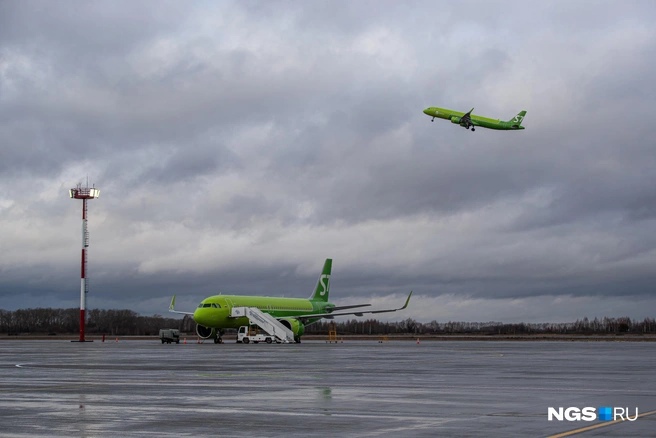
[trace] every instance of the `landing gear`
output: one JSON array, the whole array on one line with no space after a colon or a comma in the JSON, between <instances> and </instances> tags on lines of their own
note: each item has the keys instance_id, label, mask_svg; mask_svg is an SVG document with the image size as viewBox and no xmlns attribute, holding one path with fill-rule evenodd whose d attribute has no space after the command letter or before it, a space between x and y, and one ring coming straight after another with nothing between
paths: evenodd
<instances>
[{"instance_id":1,"label":"landing gear","mask_svg":"<svg viewBox=\"0 0 656 438\"><path fill-rule=\"evenodd\" d=\"M475 129L473 126L471 129L472 132L476 130Z\"/></svg>"},{"instance_id":2,"label":"landing gear","mask_svg":"<svg viewBox=\"0 0 656 438\"><path fill-rule=\"evenodd\" d=\"M431 122L434 122L434 116L431 120Z\"/></svg>"},{"instance_id":3,"label":"landing gear","mask_svg":"<svg viewBox=\"0 0 656 438\"><path fill-rule=\"evenodd\" d=\"M216 335L214 339L214 343L217 344L221 344L223 343L222 334L223 336L223 331L217 330Z\"/></svg>"}]
</instances>

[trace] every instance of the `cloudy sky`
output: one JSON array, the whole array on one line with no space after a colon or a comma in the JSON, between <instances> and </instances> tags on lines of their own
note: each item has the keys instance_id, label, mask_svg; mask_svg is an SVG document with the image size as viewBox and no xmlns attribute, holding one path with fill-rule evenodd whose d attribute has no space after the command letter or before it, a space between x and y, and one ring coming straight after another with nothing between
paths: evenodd
<instances>
[{"instance_id":1,"label":"cloudy sky","mask_svg":"<svg viewBox=\"0 0 656 438\"><path fill-rule=\"evenodd\" d=\"M249 1L219 2L111 1L0 1L0 308L78 307L81 203L68 198L68 189L88 180L102 191L89 205L89 308L130 308L144 314L165 314L174 293L180 310L192 310L203 297L221 292L309 297L325 258L334 258L331 297L338 305L372 301L376 306L399 305L410 290L416 292L408 309L389 319L554 322L605 316L656 317L656 86L656 4L652 1L559 1L526 3L483 1ZM468 130L421 113L427 106L441 106L507 120L525 108L524 132Z\"/></svg>"}]
</instances>

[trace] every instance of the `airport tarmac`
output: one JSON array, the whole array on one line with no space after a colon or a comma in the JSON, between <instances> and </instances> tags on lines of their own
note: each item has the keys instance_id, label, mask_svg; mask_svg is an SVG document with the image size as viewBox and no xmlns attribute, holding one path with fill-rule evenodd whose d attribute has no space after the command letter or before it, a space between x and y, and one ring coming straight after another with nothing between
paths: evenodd
<instances>
[{"instance_id":1,"label":"airport tarmac","mask_svg":"<svg viewBox=\"0 0 656 438\"><path fill-rule=\"evenodd\" d=\"M640 342L514 342L497 341L403 342L352 341L336 344L314 341L288 345L195 343L163 345L156 341L120 341L77 343L60 340L28 341L0 341L0 434L4 437L45 436L89 437L148 436L291 437L323 436L394 437L478 436L527 437L549 436L589 426L602 426L577 435L615 437L656 436L656 399L656 379L654 375L656 344ZM589 407L626 407L633 418L636 407L643 416L632 422L547 421L547 407Z\"/></svg>"}]
</instances>

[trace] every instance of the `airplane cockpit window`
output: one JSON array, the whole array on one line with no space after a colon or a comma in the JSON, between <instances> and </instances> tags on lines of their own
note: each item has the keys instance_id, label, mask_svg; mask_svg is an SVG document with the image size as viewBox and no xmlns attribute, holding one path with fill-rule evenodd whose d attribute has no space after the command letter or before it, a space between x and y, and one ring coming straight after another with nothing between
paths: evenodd
<instances>
[{"instance_id":1,"label":"airplane cockpit window","mask_svg":"<svg viewBox=\"0 0 656 438\"><path fill-rule=\"evenodd\" d=\"M198 307L208 308L212 307L212 304L208 303L204 303L202 304Z\"/></svg>"},{"instance_id":2,"label":"airplane cockpit window","mask_svg":"<svg viewBox=\"0 0 656 438\"><path fill-rule=\"evenodd\" d=\"M222 307L218 304L214 303L212 303L212 307L215 308L220 308Z\"/></svg>"}]
</instances>

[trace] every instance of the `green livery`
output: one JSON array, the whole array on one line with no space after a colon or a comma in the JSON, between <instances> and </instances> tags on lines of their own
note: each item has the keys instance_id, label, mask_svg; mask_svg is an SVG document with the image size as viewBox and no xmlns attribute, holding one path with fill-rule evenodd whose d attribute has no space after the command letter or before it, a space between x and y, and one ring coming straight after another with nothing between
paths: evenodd
<instances>
[{"instance_id":1,"label":"green livery","mask_svg":"<svg viewBox=\"0 0 656 438\"><path fill-rule=\"evenodd\" d=\"M436 107L428 107L423 112L432 117L431 122L437 117L442 119L449 120L453 123L458 124L466 129L470 129L475 132L475 127L480 127L498 130L521 130L526 129L521 124L526 114L525 110L520 111L515 117L507 121L502 121L498 119L489 118L472 114L473 107L469 112L465 113L448 109Z\"/></svg>"},{"instance_id":2,"label":"green livery","mask_svg":"<svg viewBox=\"0 0 656 438\"><path fill-rule=\"evenodd\" d=\"M299 342L306 326L325 318L331 319L336 316L347 315L361 316L365 313L379 313L392 312L406 308L412 294L411 291L403 307L396 309L342 312L344 310L370 306L370 304L363 304L344 306L337 306L329 301L331 271L332 267L332 259L326 259L322 270L313 293L308 299L261 296L219 295L210 296L202 300L194 312L182 312L174 310L175 302L175 296L173 297L169 308L170 312L192 315L197 325L196 330L199 337L204 339L213 338L215 343L221 343L224 330L228 328L238 328L249 324L249 319L244 316L239 317L231 316L231 308L248 307L255 308L274 317L283 325L294 333L295 341Z\"/></svg>"}]
</instances>

